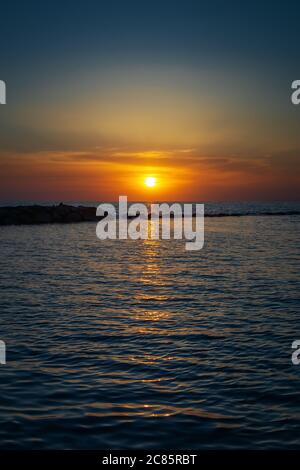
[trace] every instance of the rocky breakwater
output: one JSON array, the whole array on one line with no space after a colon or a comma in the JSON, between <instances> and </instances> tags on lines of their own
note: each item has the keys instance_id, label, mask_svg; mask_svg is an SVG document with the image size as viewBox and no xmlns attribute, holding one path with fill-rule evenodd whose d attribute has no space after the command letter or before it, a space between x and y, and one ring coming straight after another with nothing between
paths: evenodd
<instances>
[{"instance_id":1,"label":"rocky breakwater","mask_svg":"<svg viewBox=\"0 0 300 470\"><path fill-rule=\"evenodd\" d=\"M62 203L58 205L48 206L37 205L9 207L0 207L0 225L22 225L54 223L69 223L93 221L98 221L100 217L96 217L96 207L75 206L67 205Z\"/></svg>"}]
</instances>

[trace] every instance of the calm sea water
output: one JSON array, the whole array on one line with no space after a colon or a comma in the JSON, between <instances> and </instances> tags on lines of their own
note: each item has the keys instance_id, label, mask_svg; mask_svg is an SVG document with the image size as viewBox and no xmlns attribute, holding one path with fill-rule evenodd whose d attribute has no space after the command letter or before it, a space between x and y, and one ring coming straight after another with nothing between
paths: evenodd
<instances>
[{"instance_id":1,"label":"calm sea water","mask_svg":"<svg viewBox=\"0 0 300 470\"><path fill-rule=\"evenodd\" d=\"M226 448L298 448L300 444L300 367L291 363L291 341L300 338L299 293L299 216L235 217L205 219L205 247L199 252L185 252L184 241L100 241L95 237L95 223L57 225L0 227L1 244L0 279L1 297L0 338L7 344L7 364L0 366L0 448L99 449L156 448L199 449Z\"/></svg>"}]
</instances>

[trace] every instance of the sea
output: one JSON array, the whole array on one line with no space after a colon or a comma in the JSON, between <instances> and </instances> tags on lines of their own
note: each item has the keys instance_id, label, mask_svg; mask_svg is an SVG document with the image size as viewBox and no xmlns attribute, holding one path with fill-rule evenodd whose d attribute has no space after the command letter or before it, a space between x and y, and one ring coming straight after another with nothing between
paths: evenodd
<instances>
[{"instance_id":1,"label":"sea","mask_svg":"<svg viewBox=\"0 0 300 470\"><path fill-rule=\"evenodd\" d=\"M205 204L205 245L200 251L185 251L185 240L98 240L94 222L16 226L0 226L0 340L6 344L6 364L0 364L0 449L7 449L268 449L297 449L300 445L300 366L292 363L293 342L300 339L299 269L300 265L300 203L209 203Z\"/></svg>"}]
</instances>

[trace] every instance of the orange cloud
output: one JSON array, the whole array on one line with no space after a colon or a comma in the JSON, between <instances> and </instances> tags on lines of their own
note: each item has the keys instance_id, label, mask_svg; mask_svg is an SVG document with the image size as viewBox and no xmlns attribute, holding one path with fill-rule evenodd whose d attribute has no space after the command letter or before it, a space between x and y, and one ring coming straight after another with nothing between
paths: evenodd
<instances>
[{"instance_id":1,"label":"orange cloud","mask_svg":"<svg viewBox=\"0 0 300 470\"><path fill-rule=\"evenodd\" d=\"M187 148L169 149L146 149L112 148L94 148L84 151L55 151L28 153L1 153L0 158L0 199L45 200L89 200L98 201L102 200L113 201L121 194L127 195L130 200L207 200L276 199L297 199L299 195L299 161L296 151L283 152L278 154L258 156L232 155L221 156L211 155L201 155L200 150ZM143 183L146 176L154 176L157 180L157 185L150 191Z\"/></svg>"}]
</instances>

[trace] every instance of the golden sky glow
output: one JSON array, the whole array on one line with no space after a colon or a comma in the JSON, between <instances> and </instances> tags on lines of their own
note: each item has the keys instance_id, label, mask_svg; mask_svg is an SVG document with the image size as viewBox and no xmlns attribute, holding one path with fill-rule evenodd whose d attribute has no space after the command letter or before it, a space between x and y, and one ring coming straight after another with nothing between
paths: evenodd
<instances>
[{"instance_id":1,"label":"golden sky glow","mask_svg":"<svg viewBox=\"0 0 300 470\"><path fill-rule=\"evenodd\" d=\"M218 16L210 2L136 2L106 2L92 1L89 8L82 8L78 2L71 8L63 2L48 9L36 7L34 1L30 8L27 2L21 2L17 9L6 2L0 36L3 47L1 74L7 85L7 104L0 107L0 201L52 201L116 201L121 193L133 201L144 200L188 201L295 200L300 199L300 135L299 130L300 108L291 104L291 82L297 78L298 16L293 8L279 7L269 8L262 2L249 1L243 10L220 1ZM157 184L149 187L144 181L147 176L157 177Z\"/></svg>"},{"instance_id":2,"label":"golden sky glow","mask_svg":"<svg viewBox=\"0 0 300 470\"><path fill-rule=\"evenodd\" d=\"M268 94L269 84L255 82L256 88L243 88L237 79L222 74L222 87L219 83L219 75L212 70L152 66L148 67L108 68L103 72L87 70L86 75L60 77L59 84L64 83L61 91L56 82L45 88L31 88L18 107L6 107L2 117L4 124L0 152L0 200L116 201L120 194L128 195L129 200L162 200L177 201L295 199L299 193L299 119L287 99L286 109L281 106L275 109ZM156 178L155 184L145 182L147 177ZM245 84L250 80L247 74Z\"/></svg>"},{"instance_id":3,"label":"golden sky glow","mask_svg":"<svg viewBox=\"0 0 300 470\"><path fill-rule=\"evenodd\" d=\"M296 154L286 153L284 161L281 155L266 155L258 158L233 156L220 157L203 155L196 149L155 149L150 151L115 149L97 149L90 151L29 152L20 154L6 153L0 160L0 195L5 200L13 187L15 200L100 201L115 201L121 193L133 201L162 200L204 201L209 200L234 200L238 196L244 200L270 198L269 194L276 194L278 198L287 198L299 185L299 175L294 170L296 163ZM145 186L145 177L156 175L157 185L153 187Z\"/></svg>"}]
</instances>

